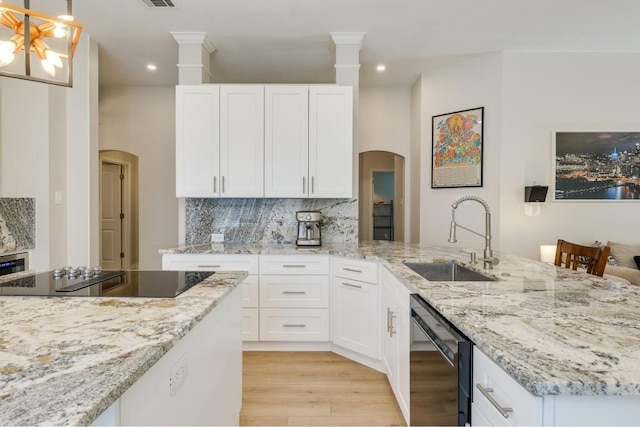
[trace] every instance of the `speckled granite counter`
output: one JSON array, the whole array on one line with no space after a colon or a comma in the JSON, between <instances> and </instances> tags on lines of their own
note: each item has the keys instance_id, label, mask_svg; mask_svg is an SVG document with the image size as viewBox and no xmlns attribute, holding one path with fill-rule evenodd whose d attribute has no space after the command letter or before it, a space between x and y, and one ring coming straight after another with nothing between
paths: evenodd
<instances>
[{"instance_id":1,"label":"speckled granite counter","mask_svg":"<svg viewBox=\"0 0 640 427\"><path fill-rule=\"evenodd\" d=\"M435 259L453 259L471 268L482 270L482 264L469 265L469 255L456 246L420 247L389 242L375 242L358 245L327 245L317 248L296 249L294 245L219 245L182 246L160 252L167 253L282 254L307 253L328 254L381 261L413 292L417 292L467 335L479 348L528 390L537 395L640 395L640 287L616 283L602 278L568 270L521 257L496 253L501 262L490 273L498 280L494 282L429 282L402 264L402 260L431 261Z\"/></svg>"},{"instance_id":2,"label":"speckled granite counter","mask_svg":"<svg viewBox=\"0 0 640 427\"><path fill-rule=\"evenodd\" d=\"M165 299L144 298L50 297L0 297L0 425L88 425L115 401L177 342L184 336L247 276L243 273L216 273L177 297ZM6 281L10 277L4 276L0 281ZM15 273L12 277L26 273Z\"/></svg>"}]
</instances>

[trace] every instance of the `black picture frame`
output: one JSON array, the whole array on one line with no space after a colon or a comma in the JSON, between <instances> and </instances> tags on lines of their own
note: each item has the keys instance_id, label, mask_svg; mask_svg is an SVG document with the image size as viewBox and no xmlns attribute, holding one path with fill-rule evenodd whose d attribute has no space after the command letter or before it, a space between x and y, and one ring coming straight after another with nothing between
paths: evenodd
<instances>
[{"instance_id":1,"label":"black picture frame","mask_svg":"<svg viewBox=\"0 0 640 427\"><path fill-rule=\"evenodd\" d=\"M432 179L431 188L483 187L483 148L484 144L483 135L483 124L484 107L479 107L433 116L432 119Z\"/></svg>"}]
</instances>

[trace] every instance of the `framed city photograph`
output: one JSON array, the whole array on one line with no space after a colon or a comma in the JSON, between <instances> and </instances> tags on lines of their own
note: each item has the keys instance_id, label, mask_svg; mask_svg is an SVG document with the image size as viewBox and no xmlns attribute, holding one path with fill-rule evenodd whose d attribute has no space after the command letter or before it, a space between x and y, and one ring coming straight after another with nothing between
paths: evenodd
<instances>
[{"instance_id":1,"label":"framed city photograph","mask_svg":"<svg viewBox=\"0 0 640 427\"><path fill-rule=\"evenodd\" d=\"M640 132L610 132L602 131L588 132L556 131L553 135L553 201L631 201L640 199Z\"/></svg>"},{"instance_id":2,"label":"framed city photograph","mask_svg":"<svg viewBox=\"0 0 640 427\"><path fill-rule=\"evenodd\" d=\"M482 187L483 169L483 115L484 107L477 108L433 116L432 129L432 188L477 187Z\"/></svg>"}]
</instances>

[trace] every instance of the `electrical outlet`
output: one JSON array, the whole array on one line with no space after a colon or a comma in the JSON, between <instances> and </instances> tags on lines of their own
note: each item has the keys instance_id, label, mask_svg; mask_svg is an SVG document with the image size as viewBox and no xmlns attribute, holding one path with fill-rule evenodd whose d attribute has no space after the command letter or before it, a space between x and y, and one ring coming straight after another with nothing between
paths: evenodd
<instances>
[{"instance_id":1,"label":"electrical outlet","mask_svg":"<svg viewBox=\"0 0 640 427\"><path fill-rule=\"evenodd\" d=\"M179 389L186 381L188 370L187 357L184 353L180 358L170 369L170 377L169 381L170 393L171 396L175 395Z\"/></svg>"},{"instance_id":2,"label":"electrical outlet","mask_svg":"<svg viewBox=\"0 0 640 427\"><path fill-rule=\"evenodd\" d=\"M224 233L212 233L211 236L211 243L223 243L224 241Z\"/></svg>"}]
</instances>

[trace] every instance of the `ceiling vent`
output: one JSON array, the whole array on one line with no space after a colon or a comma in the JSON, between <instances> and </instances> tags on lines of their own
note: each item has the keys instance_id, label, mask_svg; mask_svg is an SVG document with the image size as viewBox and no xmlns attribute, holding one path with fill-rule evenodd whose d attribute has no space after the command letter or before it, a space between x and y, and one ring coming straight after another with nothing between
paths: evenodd
<instances>
[{"instance_id":1,"label":"ceiling vent","mask_svg":"<svg viewBox=\"0 0 640 427\"><path fill-rule=\"evenodd\" d=\"M175 6L171 0L142 0L144 4L148 6L149 7L175 7Z\"/></svg>"}]
</instances>

